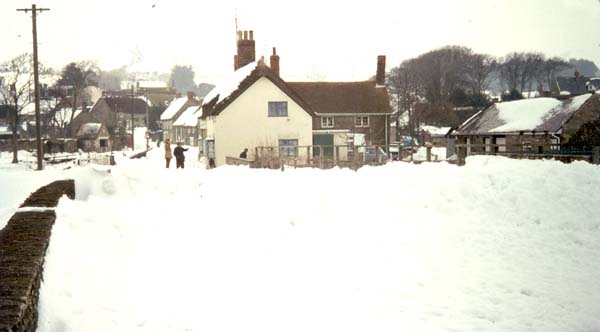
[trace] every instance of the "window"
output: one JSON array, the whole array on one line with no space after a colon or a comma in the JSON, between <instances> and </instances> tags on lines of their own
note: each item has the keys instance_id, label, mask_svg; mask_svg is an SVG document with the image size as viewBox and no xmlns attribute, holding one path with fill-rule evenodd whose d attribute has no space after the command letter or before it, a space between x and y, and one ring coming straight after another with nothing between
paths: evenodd
<instances>
[{"instance_id":1,"label":"window","mask_svg":"<svg viewBox=\"0 0 600 332\"><path fill-rule=\"evenodd\" d=\"M367 116L359 116L355 118L355 123L356 127L368 127L369 125L369 117Z\"/></svg>"},{"instance_id":2,"label":"window","mask_svg":"<svg viewBox=\"0 0 600 332\"><path fill-rule=\"evenodd\" d=\"M100 143L100 147L103 148L109 147L108 146L108 140L104 139L101 139L99 143Z\"/></svg>"},{"instance_id":3,"label":"window","mask_svg":"<svg viewBox=\"0 0 600 332\"><path fill-rule=\"evenodd\" d=\"M492 141L493 140L489 137L485 137L484 140L485 148L485 152L488 153L492 151L492 145L491 147Z\"/></svg>"},{"instance_id":4,"label":"window","mask_svg":"<svg viewBox=\"0 0 600 332\"><path fill-rule=\"evenodd\" d=\"M533 148L530 141L524 141L523 144L523 151L526 152L532 152L533 150Z\"/></svg>"},{"instance_id":5,"label":"window","mask_svg":"<svg viewBox=\"0 0 600 332\"><path fill-rule=\"evenodd\" d=\"M499 145L495 148L498 149L495 151L500 152L507 152L506 139L505 137L497 137L496 140L496 144Z\"/></svg>"},{"instance_id":6,"label":"window","mask_svg":"<svg viewBox=\"0 0 600 332\"><path fill-rule=\"evenodd\" d=\"M321 117L321 127L324 128L333 128L334 126L334 121L333 117Z\"/></svg>"},{"instance_id":7,"label":"window","mask_svg":"<svg viewBox=\"0 0 600 332\"><path fill-rule=\"evenodd\" d=\"M288 115L288 106L287 102L268 102L268 116L271 117L287 117Z\"/></svg>"},{"instance_id":8,"label":"window","mask_svg":"<svg viewBox=\"0 0 600 332\"><path fill-rule=\"evenodd\" d=\"M279 142L279 149L280 157L283 158L294 158L298 156L298 140L296 139L280 139Z\"/></svg>"}]
</instances>

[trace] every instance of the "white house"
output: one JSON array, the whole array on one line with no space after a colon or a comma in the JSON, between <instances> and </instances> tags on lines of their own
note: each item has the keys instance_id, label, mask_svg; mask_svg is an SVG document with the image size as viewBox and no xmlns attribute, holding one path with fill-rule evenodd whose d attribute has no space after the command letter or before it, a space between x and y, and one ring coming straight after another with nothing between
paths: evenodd
<instances>
[{"instance_id":1,"label":"white house","mask_svg":"<svg viewBox=\"0 0 600 332\"><path fill-rule=\"evenodd\" d=\"M224 165L227 157L237 157L245 148L249 149L248 159L256 158L254 148L264 146L278 146L283 155L290 158L306 158L306 150L297 147L312 145L313 113L305 102L270 68L262 61L250 63L233 72L231 76L218 85L204 98L201 121L205 122L206 130L201 130L202 136L200 143L201 152L209 159L214 159L216 166Z\"/></svg>"},{"instance_id":2,"label":"white house","mask_svg":"<svg viewBox=\"0 0 600 332\"><path fill-rule=\"evenodd\" d=\"M198 123L199 118L202 114L200 105L194 105L196 106L191 106L186 109L173 124L172 126L175 136L175 142L181 142L188 145L197 145L198 135Z\"/></svg>"},{"instance_id":3,"label":"white house","mask_svg":"<svg viewBox=\"0 0 600 332\"><path fill-rule=\"evenodd\" d=\"M192 92L188 92L187 97L183 97L175 98L169 105L165 111L161 114L160 119L161 124L163 131L163 139L169 139L174 142L178 140L177 139L173 126L175 122L181 115L184 111L190 107L200 105L200 103L194 96Z\"/></svg>"}]
</instances>

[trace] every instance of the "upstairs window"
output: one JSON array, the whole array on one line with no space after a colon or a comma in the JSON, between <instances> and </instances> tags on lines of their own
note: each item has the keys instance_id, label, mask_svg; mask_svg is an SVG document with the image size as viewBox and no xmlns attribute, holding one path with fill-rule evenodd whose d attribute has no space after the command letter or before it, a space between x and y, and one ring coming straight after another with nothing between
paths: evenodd
<instances>
[{"instance_id":1,"label":"upstairs window","mask_svg":"<svg viewBox=\"0 0 600 332\"><path fill-rule=\"evenodd\" d=\"M356 127L368 127L369 125L369 117L367 116L357 116L359 117L355 117L355 123Z\"/></svg>"},{"instance_id":2,"label":"upstairs window","mask_svg":"<svg viewBox=\"0 0 600 332\"><path fill-rule=\"evenodd\" d=\"M287 117L288 115L288 104L285 100L284 102L268 102L268 116L271 117Z\"/></svg>"},{"instance_id":3,"label":"upstairs window","mask_svg":"<svg viewBox=\"0 0 600 332\"><path fill-rule=\"evenodd\" d=\"M334 121L333 117L321 117L321 127L324 128L333 128L334 126Z\"/></svg>"}]
</instances>

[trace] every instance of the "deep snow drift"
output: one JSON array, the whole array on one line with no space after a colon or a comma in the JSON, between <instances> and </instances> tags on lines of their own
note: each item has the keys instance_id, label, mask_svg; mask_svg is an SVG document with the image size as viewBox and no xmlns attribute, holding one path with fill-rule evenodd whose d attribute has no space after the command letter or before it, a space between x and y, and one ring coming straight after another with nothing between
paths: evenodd
<instances>
[{"instance_id":1,"label":"deep snow drift","mask_svg":"<svg viewBox=\"0 0 600 332\"><path fill-rule=\"evenodd\" d=\"M600 167L581 162L567 165L552 161L511 160L499 157L470 157L463 168L445 164L392 163L381 167L365 167L355 172L348 170L287 169L282 171L254 170L243 167L222 167L209 171L198 168L193 151L188 151L189 167L184 170L163 169L161 150L154 150L146 160L120 160L110 173L97 166L67 171L64 175L76 178L78 197L74 202L64 198L56 210L58 215L47 257L41 293L39 331L459 331L600 331L600 220L597 213L600 200ZM11 185L25 176L16 171L9 181L0 170L0 182Z\"/></svg>"}]
</instances>

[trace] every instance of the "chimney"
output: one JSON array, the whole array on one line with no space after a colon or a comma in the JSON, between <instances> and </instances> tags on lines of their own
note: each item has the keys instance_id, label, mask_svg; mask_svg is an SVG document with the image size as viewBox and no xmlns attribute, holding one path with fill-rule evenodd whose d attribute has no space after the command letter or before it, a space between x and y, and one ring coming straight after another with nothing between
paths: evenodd
<instances>
[{"instance_id":1,"label":"chimney","mask_svg":"<svg viewBox=\"0 0 600 332\"><path fill-rule=\"evenodd\" d=\"M278 55L276 53L276 49L277 48L273 47L273 53L270 57L270 66L274 73L279 77L280 75L280 59Z\"/></svg>"},{"instance_id":2,"label":"chimney","mask_svg":"<svg viewBox=\"0 0 600 332\"><path fill-rule=\"evenodd\" d=\"M188 91L187 94L188 100L190 100L190 101L194 99L194 92L190 91Z\"/></svg>"},{"instance_id":3,"label":"chimney","mask_svg":"<svg viewBox=\"0 0 600 332\"><path fill-rule=\"evenodd\" d=\"M255 61L256 57L255 52L255 43L254 38L253 31L238 31L237 52L237 62L235 57L234 60L234 69L236 70L250 63Z\"/></svg>"},{"instance_id":4,"label":"chimney","mask_svg":"<svg viewBox=\"0 0 600 332\"><path fill-rule=\"evenodd\" d=\"M376 80L376 84L377 86L381 86L385 85L385 76L386 56L384 55L379 55L377 58L377 65Z\"/></svg>"}]
</instances>

